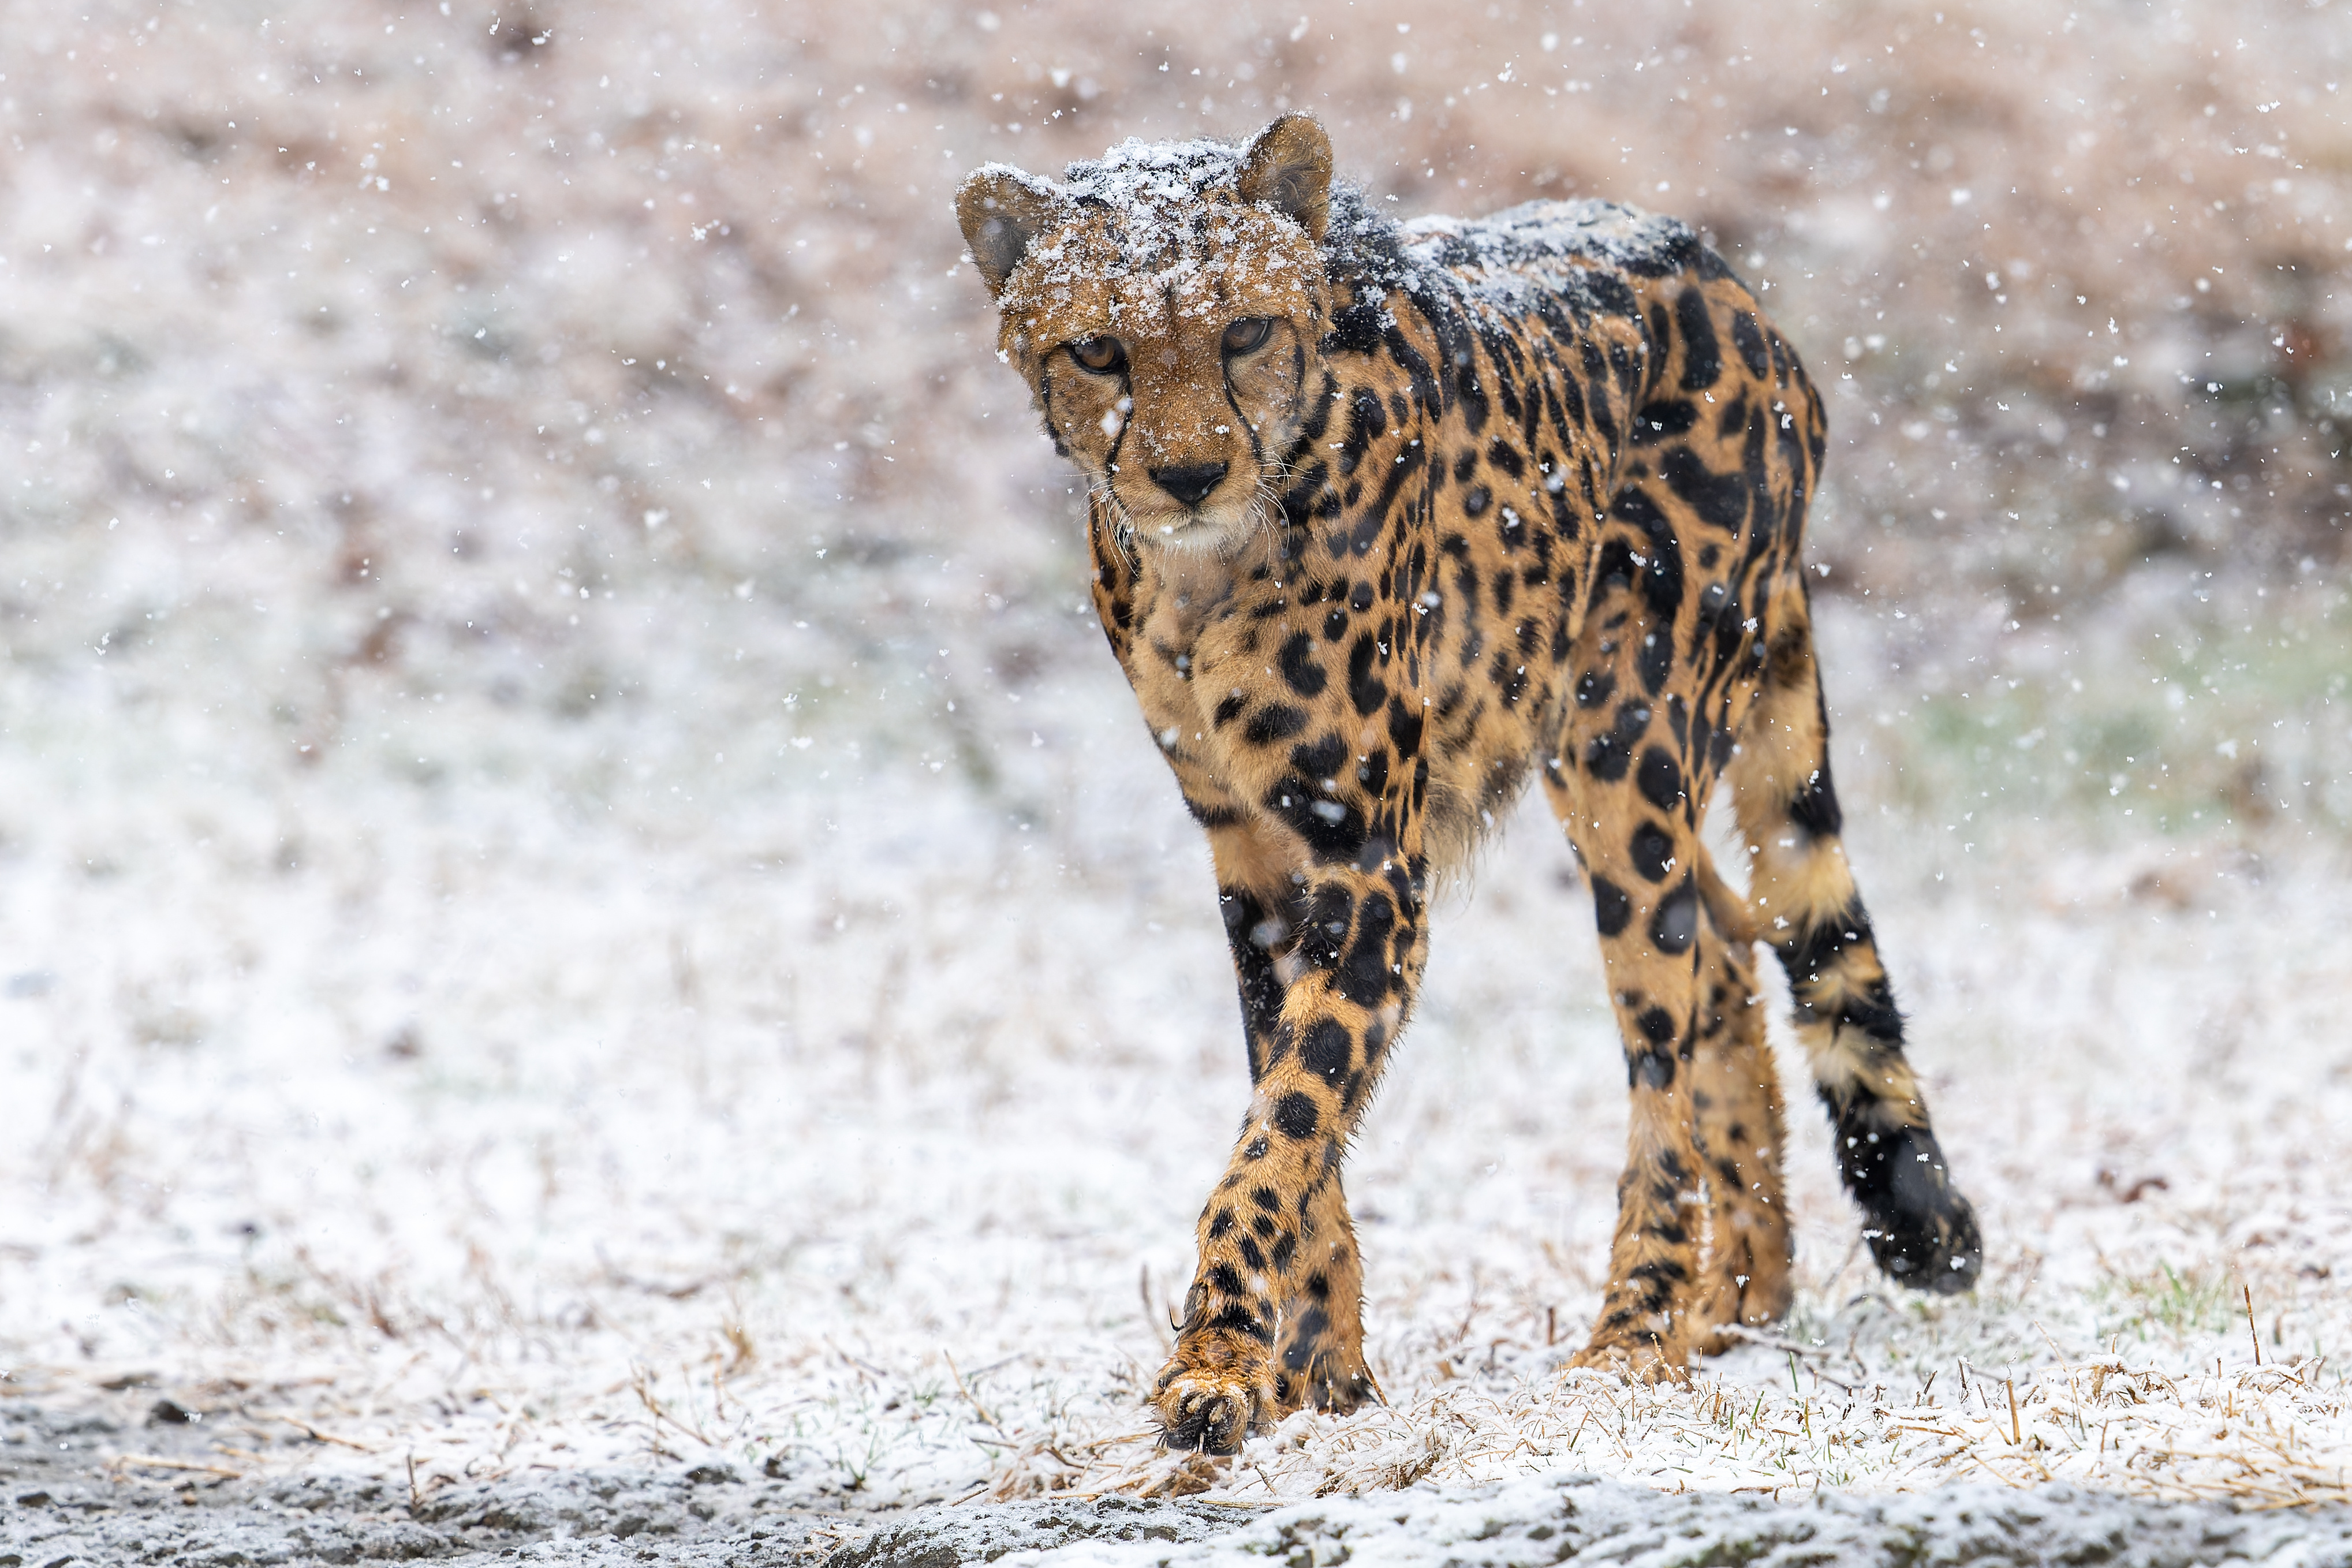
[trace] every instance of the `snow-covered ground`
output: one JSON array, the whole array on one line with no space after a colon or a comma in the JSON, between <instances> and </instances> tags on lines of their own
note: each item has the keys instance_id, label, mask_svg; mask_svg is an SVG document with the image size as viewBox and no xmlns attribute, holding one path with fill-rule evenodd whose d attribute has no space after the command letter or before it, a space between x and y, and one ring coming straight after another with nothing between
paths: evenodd
<instances>
[{"instance_id":1,"label":"snow-covered ground","mask_svg":"<svg viewBox=\"0 0 2352 1568\"><path fill-rule=\"evenodd\" d=\"M1084 133L998 121L1054 16L1010 13L998 32L887 6L812 44L692 8L534 22L319 6L294 17L1 12L0 339L0 1394L58 1408L124 1383L206 1414L218 1469L347 1471L430 1490L491 1476L717 1455L825 1507L1193 1488L1243 1502L1574 1468L1664 1489L1893 1491L1973 1479L2271 1503L2346 1497L2352 1247L2352 645L2324 461L2335 295L2301 314L2325 373L2241 384L2284 452L2166 465L2167 386L1989 381L1960 408L1827 325L1799 337L1843 393L1843 483L1822 513L1823 638L1853 845L1950 1150L1990 1247L1975 1300L1920 1302L1871 1275L1814 1118L1792 1118L1801 1296L1786 1330L1658 1390L1559 1372L1597 1302L1622 1137L1623 1073L1569 853L1534 805L1439 921L1426 1000L1351 1165L1384 1409L1294 1423L1222 1468L1158 1455L1139 1413L1244 1076L1206 859L1088 620L1067 490L985 342L942 196L969 162L1199 123L1196 83L1071 22ZM1434 130L1425 30L1312 68L1284 24L1213 129L1243 130L1310 79L1402 148L1466 144L1479 121ZM1863 243L1801 228L1858 175L1809 130L1803 184L1771 186L1784 258ZM2257 319L2166 315L2179 279L2140 280L2107 376L2143 342L2239 344ZM2285 12L2263 23L2302 72L2261 101L2313 135L2331 34ZM1508 167L1465 163L1447 205L1518 199ZM2064 405L2026 437L1988 424L2012 384ZM1621 37L1595 76L1626 113L1648 55ZM1791 309L1834 319L1853 300L1790 265ZM1888 291L1914 361L1956 345ZM1526 146L1591 85L1506 122ZM123 1441L125 1487L178 1481Z\"/></svg>"},{"instance_id":2,"label":"snow-covered ground","mask_svg":"<svg viewBox=\"0 0 2352 1568\"><path fill-rule=\"evenodd\" d=\"M186 1405L245 1412L242 1464L321 1463L436 1476L709 1450L873 1503L1167 1483L1137 1411L1189 1261L1189 1225L1245 1089L1205 858L1103 654L993 702L986 787L961 763L866 765L856 734L726 732L698 662L613 715L536 717L480 700L351 702L346 726L386 738L294 767L186 700L128 702L120 664L10 693L5 1094L21 1132L7 1147L5 1322L12 1383L47 1390L145 1374ZM1898 1488L1981 1474L2263 1500L2340 1495L2352 1432L2339 1371L2352 1118L2352 900L2341 842L2291 828L2115 842L2008 810L1952 826L1868 807L1880 779L1850 703L1853 840L1958 1172L1982 1211L1991 1250L1975 1300L1921 1302L1870 1274L1816 1121L1798 1116L1791 1160L1804 1289L1785 1337L1711 1363L1690 1389L1636 1390L1558 1367L1596 1304L1622 1133L1622 1077L1570 858L1534 805L1439 930L1427 1002L1350 1168L1368 1253L1374 1365L1393 1404L1346 1422L1301 1417L1213 1483L1265 1496L1573 1466L1671 1486ZM1832 670L1854 668L1861 626L1830 620ZM1866 677L1832 688L1893 701Z\"/></svg>"}]
</instances>

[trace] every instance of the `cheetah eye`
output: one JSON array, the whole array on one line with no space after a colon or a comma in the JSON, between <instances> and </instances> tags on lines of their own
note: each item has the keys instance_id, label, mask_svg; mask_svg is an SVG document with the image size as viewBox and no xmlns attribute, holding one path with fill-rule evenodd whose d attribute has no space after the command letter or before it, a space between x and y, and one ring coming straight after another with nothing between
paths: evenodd
<instances>
[{"instance_id":1,"label":"cheetah eye","mask_svg":"<svg viewBox=\"0 0 2352 1568\"><path fill-rule=\"evenodd\" d=\"M1070 354L1081 367L1096 374L1109 374L1122 370L1126 363L1126 355L1122 343L1115 337L1100 336L1067 344Z\"/></svg>"},{"instance_id":2,"label":"cheetah eye","mask_svg":"<svg viewBox=\"0 0 2352 1568\"><path fill-rule=\"evenodd\" d=\"M1225 328L1222 340L1223 353L1229 357L1249 353L1263 345L1270 331L1272 321L1269 317L1238 319Z\"/></svg>"}]
</instances>

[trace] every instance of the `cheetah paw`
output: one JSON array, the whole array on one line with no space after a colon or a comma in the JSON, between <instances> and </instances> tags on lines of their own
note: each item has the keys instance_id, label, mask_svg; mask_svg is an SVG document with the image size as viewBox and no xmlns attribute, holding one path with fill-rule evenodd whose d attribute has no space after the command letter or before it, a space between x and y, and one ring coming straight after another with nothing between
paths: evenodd
<instances>
[{"instance_id":1,"label":"cheetah paw","mask_svg":"<svg viewBox=\"0 0 2352 1568\"><path fill-rule=\"evenodd\" d=\"M1608 1372L1631 1382L1652 1384L1663 1382L1685 1383L1688 1381L1688 1351L1677 1342L1668 1342L1654 1333L1640 1340L1597 1339L1569 1359L1568 1367Z\"/></svg>"},{"instance_id":2,"label":"cheetah paw","mask_svg":"<svg viewBox=\"0 0 2352 1568\"><path fill-rule=\"evenodd\" d=\"M1370 1401L1387 1402L1369 1369L1353 1363L1344 1363L1336 1358L1319 1358L1302 1373L1282 1374L1276 1384L1276 1409L1285 1415L1304 1407L1337 1415L1351 1415Z\"/></svg>"},{"instance_id":3,"label":"cheetah paw","mask_svg":"<svg viewBox=\"0 0 2352 1568\"><path fill-rule=\"evenodd\" d=\"M1162 1372L1149 1403L1161 1427L1161 1443L1164 1447L1223 1454L1235 1453L1255 1426L1270 1424L1277 1405L1270 1361L1264 1350L1251 1341L1245 1347L1230 1343L1180 1343L1175 1356Z\"/></svg>"},{"instance_id":4,"label":"cheetah paw","mask_svg":"<svg viewBox=\"0 0 2352 1568\"><path fill-rule=\"evenodd\" d=\"M1983 1251L1980 1229L1969 1202L1950 1183L1932 1133L1906 1129L1897 1137L1887 1163L1895 1176L1863 1232L1881 1272L1906 1287L1936 1294L1957 1294L1974 1289L1981 1272Z\"/></svg>"}]
</instances>

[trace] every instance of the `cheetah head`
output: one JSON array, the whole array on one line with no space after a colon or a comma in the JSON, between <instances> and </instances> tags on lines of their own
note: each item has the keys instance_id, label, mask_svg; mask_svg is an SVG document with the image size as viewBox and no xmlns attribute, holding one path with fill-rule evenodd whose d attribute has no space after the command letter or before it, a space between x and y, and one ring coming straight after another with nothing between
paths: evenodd
<instances>
[{"instance_id":1,"label":"cheetah head","mask_svg":"<svg viewBox=\"0 0 2352 1568\"><path fill-rule=\"evenodd\" d=\"M1127 143L1100 160L1072 164L1060 183L993 163L973 173L958 192L957 211L971 256L1000 306L999 355L1024 374L1055 448L1077 464L1131 538L1147 546L1223 552L1277 513L1283 456L1297 438L1331 306L1320 245L1329 220L1331 164L1328 139L1312 117L1295 113L1275 121L1244 150L1220 142Z\"/></svg>"}]
</instances>

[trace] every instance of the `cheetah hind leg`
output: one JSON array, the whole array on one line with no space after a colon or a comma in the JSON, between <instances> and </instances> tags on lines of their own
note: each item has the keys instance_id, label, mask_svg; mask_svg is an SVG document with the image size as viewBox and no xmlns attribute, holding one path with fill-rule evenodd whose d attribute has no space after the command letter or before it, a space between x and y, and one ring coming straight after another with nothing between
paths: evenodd
<instances>
[{"instance_id":1,"label":"cheetah hind leg","mask_svg":"<svg viewBox=\"0 0 2352 1568\"><path fill-rule=\"evenodd\" d=\"M1305 1405L1345 1415L1370 1398L1382 1397L1363 1357L1361 1319L1361 1263L1340 1179L1335 1173L1311 1195L1302 1228L1303 1260L1293 1296L1284 1303L1276 1361L1277 1411L1284 1416Z\"/></svg>"},{"instance_id":2,"label":"cheetah hind leg","mask_svg":"<svg viewBox=\"0 0 2352 1568\"><path fill-rule=\"evenodd\" d=\"M1700 878L1711 939L1703 944L1702 1018L1691 1065L1695 1129L1709 1198L1708 1245L1693 1315L1698 1333L1694 1349L1713 1355L1731 1348L1725 1326L1757 1328L1780 1320L1790 1303L1792 1245L1783 1191L1784 1116L1775 1065L1764 1026L1764 1000L1752 966L1756 932L1745 900L1705 865Z\"/></svg>"},{"instance_id":3,"label":"cheetah hind leg","mask_svg":"<svg viewBox=\"0 0 2352 1568\"><path fill-rule=\"evenodd\" d=\"M1982 1268L1982 1240L1972 1207L1953 1180L1904 1042L1904 1023L1842 846L1842 815L1830 773L1828 724L1808 626L1799 600L1794 619L1773 633L1761 700L1752 708L1730 768L1735 807L1749 852L1756 907L1790 982L1800 1039L1829 1118L1843 1184L1863 1212L1864 1236L1881 1271L1906 1287L1945 1295L1973 1289Z\"/></svg>"}]
</instances>

